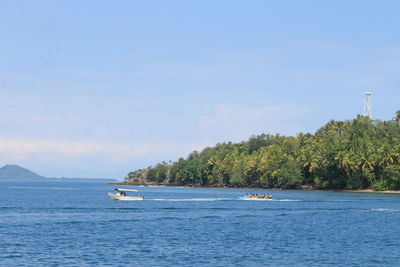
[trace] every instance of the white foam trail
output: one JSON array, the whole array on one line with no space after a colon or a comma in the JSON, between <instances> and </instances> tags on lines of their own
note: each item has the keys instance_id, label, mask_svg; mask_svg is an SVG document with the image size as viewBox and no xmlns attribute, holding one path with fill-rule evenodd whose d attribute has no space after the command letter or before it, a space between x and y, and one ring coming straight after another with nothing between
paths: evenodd
<instances>
[{"instance_id":1,"label":"white foam trail","mask_svg":"<svg viewBox=\"0 0 400 267\"><path fill-rule=\"evenodd\" d=\"M156 201L175 201L175 202L179 201L183 202L190 201L213 201L230 200L234 200L231 198L199 198L181 199L160 199L153 198L149 199L145 199L145 200Z\"/></svg>"},{"instance_id":2,"label":"white foam trail","mask_svg":"<svg viewBox=\"0 0 400 267\"><path fill-rule=\"evenodd\" d=\"M398 209L389 209L383 208L379 208L377 209L372 209L369 211L384 212L399 212L400 210Z\"/></svg>"},{"instance_id":3,"label":"white foam trail","mask_svg":"<svg viewBox=\"0 0 400 267\"><path fill-rule=\"evenodd\" d=\"M234 200L239 200L235 198L196 198L180 199L156 198L148 198L144 200L159 201L183 201L181 202L188 201L215 201ZM301 201L303 200L295 199L272 199L271 202L296 202Z\"/></svg>"}]
</instances>

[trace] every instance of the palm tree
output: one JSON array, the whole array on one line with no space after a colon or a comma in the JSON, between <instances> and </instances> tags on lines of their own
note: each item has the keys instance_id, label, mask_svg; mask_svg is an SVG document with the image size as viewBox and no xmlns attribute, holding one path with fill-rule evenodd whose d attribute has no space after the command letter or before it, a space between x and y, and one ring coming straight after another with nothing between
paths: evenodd
<instances>
[{"instance_id":1,"label":"palm tree","mask_svg":"<svg viewBox=\"0 0 400 267\"><path fill-rule=\"evenodd\" d=\"M400 110L399 110L395 112L397 113L396 114L394 118L394 120L400 127Z\"/></svg>"}]
</instances>

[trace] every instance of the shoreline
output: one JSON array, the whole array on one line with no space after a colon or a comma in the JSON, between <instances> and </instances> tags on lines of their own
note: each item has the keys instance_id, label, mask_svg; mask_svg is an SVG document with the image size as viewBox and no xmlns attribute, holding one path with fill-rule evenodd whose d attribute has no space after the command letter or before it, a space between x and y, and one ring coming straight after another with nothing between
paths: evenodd
<instances>
[{"instance_id":1,"label":"shoreline","mask_svg":"<svg viewBox=\"0 0 400 267\"><path fill-rule=\"evenodd\" d=\"M354 190L338 189L317 189L310 186L304 186L300 188L292 189L269 188L257 187L240 187L236 186L218 185L203 185L189 184L185 185L173 184L153 183L149 182L143 183L137 183L115 182L111 182L110 185L125 185L148 186L177 186L181 187L202 188L222 188L245 189L266 189L273 190L306 191L329 191L333 192L354 193L367 193L390 194L400 194L400 190L391 190L377 191L370 189L358 189Z\"/></svg>"},{"instance_id":2,"label":"shoreline","mask_svg":"<svg viewBox=\"0 0 400 267\"><path fill-rule=\"evenodd\" d=\"M361 189L357 190L335 190L333 191L341 192L358 193L372 193L389 194L400 194L400 190L389 190L377 191L370 189Z\"/></svg>"}]
</instances>

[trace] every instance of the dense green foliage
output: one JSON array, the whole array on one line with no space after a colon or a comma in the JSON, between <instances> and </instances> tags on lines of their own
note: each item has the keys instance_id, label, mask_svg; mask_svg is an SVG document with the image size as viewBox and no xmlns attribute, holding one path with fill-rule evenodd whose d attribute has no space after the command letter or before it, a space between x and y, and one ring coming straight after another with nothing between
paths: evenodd
<instances>
[{"instance_id":1,"label":"dense green foliage","mask_svg":"<svg viewBox=\"0 0 400 267\"><path fill-rule=\"evenodd\" d=\"M295 137L288 137L277 135L268 135L264 134L252 137L247 141L239 143L226 143L218 144L214 147L208 147L200 152L194 151L185 159L181 158L177 161L169 164L164 162L148 168L134 171L128 174L124 181L134 183L144 183L149 182L182 185L188 184L205 185L250 186L273 188L298 188L306 186L322 189L362 189L369 188L377 190L393 190L400 189L400 111L397 111L395 119L388 121L375 121L363 116L359 116L355 119L346 121L331 121L321 128L314 134L300 134Z\"/></svg>"}]
</instances>

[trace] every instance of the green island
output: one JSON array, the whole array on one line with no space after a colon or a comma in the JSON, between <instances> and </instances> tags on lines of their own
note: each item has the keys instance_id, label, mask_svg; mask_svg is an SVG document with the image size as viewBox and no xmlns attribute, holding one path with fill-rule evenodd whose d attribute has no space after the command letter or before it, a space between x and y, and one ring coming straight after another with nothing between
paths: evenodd
<instances>
[{"instance_id":1,"label":"green island","mask_svg":"<svg viewBox=\"0 0 400 267\"><path fill-rule=\"evenodd\" d=\"M154 184L177 185L208 186L249 187L287 189L318 189L357 190L368 189L377 191L390 190L400 190L400 111L397 111L393 119L387 121L373 120L368 117L359 115L355 119L343 121L332 120L312 134L308 133L301 133L295 136L287 136L264 134L253 136L246 141L235 143L230 142L217 144L213 147L207 147L200 152L194 151L186 158L181 158L174 162L167 163L163 162L150 167L130 172L124 179L124 184Z\"/></svg>"}]
</instances>

